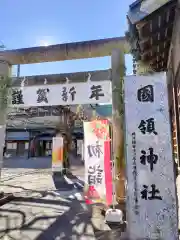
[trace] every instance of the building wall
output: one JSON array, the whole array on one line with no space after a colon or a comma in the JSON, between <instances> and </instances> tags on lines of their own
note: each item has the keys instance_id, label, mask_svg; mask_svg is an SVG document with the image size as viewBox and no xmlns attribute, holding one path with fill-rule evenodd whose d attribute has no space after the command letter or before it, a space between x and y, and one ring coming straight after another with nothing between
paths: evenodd
<instances>
[{"instance_id":1,"label":"building wall","mask_svg":"<svg viewBox=\"0 0 180 240\"><path fill-rule=\"evenodd\" d=\"M30 152L32 140L37 136L40 134L44 133L51 134L55 133L55 129L30 129L26 131L25 130L21 130L10 129L6 130L6 136L5 140L6 148L6 156L9 157L27 157L27 158L31 156ZM52 145L52 137L47 136L45 137L38 137L36 143L35 142L37 150L39 146L40 143L41 145L43 141L46 146L45 149L47 157L49 155L51 155ZM40 154L37 154L37 158L39 155Z\"/></svg>"},{"instance_id":2,"label":"building wall","mask_svg":"<svg viewBox=\"0 0 180 240\"><path fill-rule=\"evenodd\" d=\"M173 112L173 125L172 123L173 129L173 139L174 153L177 158L178 167L180 167L180 158L178 153L180 153L180 101L180 0L178 0L175 19L173 32L171 46L169 54L168 69L172 74L171 80L172 84L172 92L174 92L174 94L171 102L174 103ZM180 227L180 175L178 175L176 179L178 203L178 209L179 225L179 229Z\"/></svg>"},{"instance_id":3,"label":"building wall","mask_svg":"<svg viewBox=\"0 0 180 240\"><path fill-rule=\"evenodd\" d=\"M169 93L170 99L170 107L172 111L173 125L172 123L173 133L173 139L174 153L177 158L179 167L180 167L180 159L178 153L180 149L180 145L179 147L180 141L180 0L178 0L176 11L175 22L174 22L172 39L169 53L168 66L168 71L170 72L169 81L171 84L169 88L170 89Z\"/></svg>"},{"instance_id":4,"label":"building wall","mask_svg":"<svg viewBox=\"0 0 180 240\"><path fill-rule=\"evenodd\" d=\"M18 157L26 157L28 156L29 146L29 138L30 136L29 131L13 131L7 130L6 133L5 143L6 145L6 156L13 157L17 156Z\"/></svg>"},{"instance_id":5,"label":"building wall","mask_svg":"<svg viewBox=\"0 0 180 240\"><path fill-rule=\"evenodd\" d=\"M9 157L28 157L29 142L27 141L6 141L6 156Z\"/></svg>"},{"instance_id":6,"label":"building wall","mask_svg":"<svg viewBox=\"0 0 180 240\"><path fill-rule=\"evenodd\" d=\"M41 119L43 128L37 128L24 130L23 128L19 129L17 129L11 128L6 130L6 136L5 140L6 148L6 155L10 157L27 157L27 158L31 156L31 146L32 141L35 137L36 136L43 133L51 134L55 134L56 130L53 128L48 128L43 125L43 116L41 116L42 120ZM47 155L51 155L52 149L52 135L50 138L46 136L45 138L40 137L35 143L37 152L37 157L42 155L39 152L44 152L44 147L45 149L45 154L42 156ZM67 125L71 123L72 117L72 111L71 113L68 109L63 111L63 113L59 116L57 116L59 120L59 124L57 124L57 129L61 132L66 132L67 126ZM43 145L43 147L40 146ZM51 115L50 118L52 117ZM44 146L45 143L45 148Z\"/></svg>"}]
</instances>

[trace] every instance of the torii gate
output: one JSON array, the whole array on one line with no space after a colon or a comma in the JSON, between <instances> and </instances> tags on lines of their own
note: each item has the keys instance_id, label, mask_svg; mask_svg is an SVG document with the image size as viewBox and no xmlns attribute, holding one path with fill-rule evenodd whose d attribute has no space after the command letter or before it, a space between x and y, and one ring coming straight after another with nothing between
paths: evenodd
<instances>
[{"instance_id":1,"label":"torii gate","mask_svg":"<svg viewBox=\"0 0 180 240\"><path fill-rule=\"evenodd\" d=\"M118 164L118 172L116 173L119 177L119 181L117 183L116 191L118 198L120 202L124 202L125 198L124 183L124 168L122 164L124 156L123 155L123 130L122 125L123 121L121 117L122 109L119 109L119 106L122 106L122 100L121 96L122 82L125 72L125 64L124 55L130 52L130 47L125 37L117 37L119 38L114 38L70 43L61 44L44 47L37 47L20 49L12 50L0 51L0 76L11 77L11 66L16 65L49 62L60 61L99 57L110 56L112 55L112 72L111 76L112 80L112 85L113 89L117 89L113 93L112 103L113 107L113 130L114 134L113 139L113 145L115 157ZM1 111L1 121L0 142L2 146L4 144L4 140L6 121L6 110L2 113ZM1 158L1 165L2 163L2 156Z\"/></svg>"},{"instance_id":2,"label":"torii gate","mask_svg":"<svg viewBox=\"0 0 180 240\"><path fill-rule=\"evenodd\" d=\"M165 74L159 77L149 76L125 77L125 91L126 117L129 129L133 131L126 131L126 138L128 137L126 144L128 178L127 199L127 211L130 235L133 239L148 238L160 239L162 237L167 240L171 239L173 240L177 239L177 217L175 193L175 186L173 178L173 170L172 166L173 162L171 151L171 136L167 119L169 115L168 108L166 81ZM107 56L112 55L111 71L112 89L112 104L113 110L112 114L113 122L113 150L115 159L118 166L117 172L119 179L116 186L116 191L119 202L125 202L124 179L125 181L125 168L123 164L124 156L123 106L124 99L124 95L122 91L123 79L125 75L125 69L124 54L129 53L130 47L124 38L112 38L114 39L99 40L77 43L71 43L45 47L40 47L0 52L0 75L7 77L10 73L11 64L23 64L53 61L62 61L66 60ZM162 130L159 138L157 142L153 138L143 141L137 131L139 120L142 122L148 117L153 117L157 117L157 121L160 129ZM144 170L145 161L147 156L145 152L150 151L151 163L155 164L159 156L153 154L153 146L160 154L162 150L162 145L165 149L164 154L159 157L162 165L156 165L158 170L155 174L151 173L149 178L149 170ZM6 121L6 109L4 108L0 116L0 143L4 145L4 140ZM140 105L136 102L147 102L147 97L151 91L151 98L150 102L154 102L153 108L146 105ZM143 185L137 181L137 165L141 173L140 179ZM163 195L154 196L161 192L156 187L156 182L160 185ZM142 153L142 156L138 155L136 162L136 149ZM148 185L151 184L152 191L149 191ZM145 184L144 180L153 180ZM140 147L144 148L149 147L146 151ZM155 202L148 203L153 199ZM149 146L149 141L153 145ZM132 162L133 164L133 174L132 172ZM130 178L133 175L135 179ZM140 111L141 115L137 116ZM1 153L1 161L2 159L2 151ZM163 116L162 112L166 113ZM127 112L131 113L129 116Z\"/></svg>"}]
</instances>

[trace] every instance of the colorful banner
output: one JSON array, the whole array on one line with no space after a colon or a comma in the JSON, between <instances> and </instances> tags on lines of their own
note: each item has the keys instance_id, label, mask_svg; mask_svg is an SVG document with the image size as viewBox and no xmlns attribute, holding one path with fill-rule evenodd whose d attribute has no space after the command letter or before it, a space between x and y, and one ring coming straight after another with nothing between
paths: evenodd
<instances>
[{"instance_id":1,"label":"colorful banner","mask_svg":"<svg viewBox=\"0 0 180 240\"><path fill-rule=\"evenodd\" d=\"M108 205L112 204L112 178L110 154L110 146L109 129L109 125L108 120L96 120L91 122L84 122L84 148L85 170L85 186L84 190L85 198L87 204L102 203Z\"/></svg>"},{"instance_id":2,"label":"colorful banner","mask_svg":"<svg viewBox=\"0 0 180 240\"><path fill-rule=\"evenodd\" d=\"M63 165L63 138L58 136L59 137L53 137L52 156L52 170L53 172L57 172L62 171Z\"/></svg>"}]
</instances>

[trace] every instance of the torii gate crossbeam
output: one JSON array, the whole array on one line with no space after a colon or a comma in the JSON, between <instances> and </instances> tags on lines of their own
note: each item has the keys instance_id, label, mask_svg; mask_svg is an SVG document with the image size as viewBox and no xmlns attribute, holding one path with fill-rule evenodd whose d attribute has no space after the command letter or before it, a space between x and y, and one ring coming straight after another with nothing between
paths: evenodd
<instances>
[{"instance_id":1,"label":"torii gate crossbeam","mask_svg":"<svg viewBox=\"0 0 180 240\"><path fill-rule=\"evenodd\" d=\"M6 61L11 65L28 64L37 63L50 62L80 59L102 57L111 55L113 49L121 49L125 54L130 52L130 47L125 37L117 37L115 38L103 39L79 42L67 43L60 44L48 46L47 47L43 46L39 47L25 48L12 50L0 51L0 60Z\"/></svg>"}]
</instances>

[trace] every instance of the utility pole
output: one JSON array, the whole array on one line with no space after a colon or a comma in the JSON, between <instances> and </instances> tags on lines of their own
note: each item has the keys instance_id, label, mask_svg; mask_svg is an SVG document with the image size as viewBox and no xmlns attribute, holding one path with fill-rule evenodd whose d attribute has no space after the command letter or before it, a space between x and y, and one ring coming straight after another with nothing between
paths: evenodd
<instances>
[{"instance_id":1,"label":"utility pole","mask_svg":"<svg viewBox=\"0 0 180 240\"><path fill-rule=\"evenodd\" d=\"M116 195L118 203L123 204L125 203L125 170L124 147L124 129L123 125L124 117L124 107L123 88L124 82L123 84L125 73L125 57L123 52L119 49L114 49L112 53L111 63L112 71L112 112L113 140L113 154L112 154L115 161L115 175L116 175L114 180L116 184Z\"/></svg>"}]
</instances>

